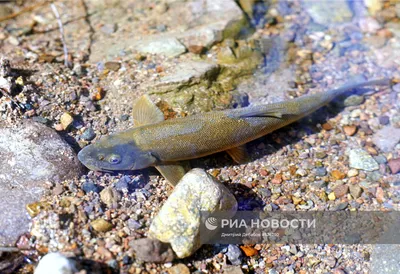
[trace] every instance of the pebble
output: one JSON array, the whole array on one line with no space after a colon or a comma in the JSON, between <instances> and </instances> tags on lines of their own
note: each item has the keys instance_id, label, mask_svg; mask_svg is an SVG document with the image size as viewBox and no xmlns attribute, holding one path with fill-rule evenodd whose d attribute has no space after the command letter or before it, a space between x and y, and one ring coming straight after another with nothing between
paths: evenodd
<instances>
[{"instance_id":1,"label":"pebble","mask_svg":"<svg viewBox=\"0 0 400 274\"><path fill-rule=\"evenodd\" d=\"M342 197L348 193L349 187L348 185L340 185L336 187L335 187L333 191L334 191L335 197L338 198Z\"/></svg>"},{"instance_id":2,"label":"pebble","mask_svg":"<svg viewBox=\"0 0 400 274\"><path fill-rule=\"evenodd\" d=\"M201 246L199 231L203 214L207 213L207 215L221 211L235 215L238 205L235 198L225 186L220 183L213 177L203 170L196 168L185 174L159 212L154 218L149 230L149 237L157 239L163 242L170 243L174 251L180 259L189 256L193 253Z\"/></svg>"},{"instance_id":3,"label":"pebble","mask_svg":"<svg viewBox=\"0 0 400 274\"><path fill-rule=\"evenodd\" d=\"M379 123L382 125L388 125L390 122L390 120L388 116L384 115L385 116L380 116L379 119Z\"/></svg>"},{"instance_id":4,"label":"pebble","mask_svg":"<svg viewBox=\"0 0 400 274\"><path fill-rule=\"evenodd\" d=\"M348 97L344 100L344 106L348 107L349 106L357 106L363 103L364 101L364 97L359 95L352 95Z\"/></svg>"},{"instance_id":5,"label":"pebble","mask_svg":"<svg viewBox=\"0 0 400 274\"><path fill-rule=\"evenodd\" d=\"M102 218L99 218L91 222L91 226L94 227L92 228L98 232L105 232L110 231L113 227L113 225L107 221Z\"/></svg>"},{"instance_id":6,"label":"pebble","mask_svg":"<svg viewBox=\"0 0 400 274\"><path fill-rule=\"evenodd\" d=\"M234 265L240 265L242 262L242 253L239 247L231 244L231 245L228 246L228 251L227 249L226 255L229 261Z\"/></svg>"},{"instance_id":7,"label":"pebble","mask_svg":"<svg viewBox=\"0 0 400 274\"><path fill-rule=\"evenodd\" d=\"M95 184L94 183L89 181L90 182L84 182L82 185L82 190L86 193L92 192L99 193L101 189Z\"/></svg>"},{"instance_id":8,"label":"pebble","mask_svg":"<svg viewBox=\"0 0 400 274\"><path fill-rule=\"evenodd\" d=\"M357 169L350 169L347 174L348 177L354 177L358 175L359 173Z\"/></svg>"},{"instance_id":9,"label":"pebble","mask_svg":"<svg viewBox=\"0 0 400 274\"><path fill-rule=\"evenodd\" d=\"M334 170L331 172L331 176L332 175L334 179L339 180L343 179L343 177L344 179L346 175L342 172L338 170Z\"/></svg>"},{"instance_id":10,"label":"pebble","mask_svg":"<svg viewBox=\"0 0 400 274\"><path fill-rule=\"evenodd\" d=\"M367 171L372 171L377 170L379 169L379 165L372 156L362 149L353 149L349 151L349 157L350 167L352 168L359 169Z\"/></svg>"},{"instance_id":11,"label":"pebble","mask_svg":"<svg viewBox=\"0 0 400 274\"><path fill-rule=\"evenodd\" d=\"M121 197L120 193L115 189L111 187L106 187L108 188L104 188L100 193L100 197L102 202L106 204L108 208L116 208L118 204L118 202Z\"/></svg>"},{"instance_id":12,"label":"pebble","mask_svg":"<svg viewBox=\"0 0 400 274\"><path fill-rule=\"evenodd\" d=\"M392 126L386 126L375 132L372 137L372 141L381 151L386 152L391 152L400 141L400 128L396 128Z\"/></svg>"},{"instance_id":13,"label":"pebble","mask_svg":"<svg viewBox=\"0 0 400 274\"><path fill-rule=\"evenodd\" d=\"M388 165L390 169L392 174L396 174L400 172L400 158L396 158L398 159L393 159L389 160Z\"/></svg>"},{"instance_id":14,"label":"pebble","mask_svg":"<svg viewBox=\"0 0 400 274\"><path fill-rule=\"evenodd\" d=\"M82 139L87 141L91 141L92 140L96 137L96 132L95 134L94 130L90 127L86 129L81 136Z\"/></svg>"},{"instance_id":15,"label":"pebble","mask_svg":"<svg viewBox=\"0 0 400 274\"><path fill-rule=\"evenodd\" d=\"M383 203L384 197L384 192L382 188L381 187L377 187L376 190L376 195L375 193L376 198L379 203Z\"/></svg>"},{"instance_id":16,"label":"pebble","mask_svg":"<svg viewBox=\"0 0 400 274\"><path fill-rule=\"evenodd\" d=\"M163 263L167 263L172 261L175 259L175 255L170 245L166 243L161 242L155 239L145 238L140 239L132 240L129 244L135 252L136 259L146 262Z\"/></svg>"},{"instance_id":17,"label":"pebble","mask_svg":"<svg viewBox=\"0 0 400 274\"><path fill-rule=\"evenodd\" d=\"M362 193L363 190L362 189L359 185L351 184L350 183L349 188L350 193L354 199L356 199L360 197Z\"/></svg>"},{"instance_id":18,"label":"pebble","mask_svg":"<svg viewBox=\"0 0 400 274\"><path fill-rule=\"evenodd\" d=\"M69 126L73 123L74 120L71 114L67 112L63 113L60 119L60 122L62 126L63 130L67 130Z\"/></svg>"},{"instance_id":19,"label":"pebble","mask_svg":"<svg viewBox=\"0 0 400 274\"><path fill-rule=\"evenodd\" d=\"M328 199L332 201L333 201L337 198L336 197L334 192L332 192L328 194Z\"/></svg>"},{"instance_id":20,"label":"pebble","mask_svg":"<svg viewBox=\"0 0 400 274\"><path fill-rule=\"evenodd\" d=\"M118 71L121 67L121 63L119 62L113 62L109 61L111 62L106 62L104 65L106 69L113 71Z\"/></svg>"},{"instance_id":21,"label":"pebble","mask_svg":"<svg viewBox=\"0 0 400 274\"><path fill-rule=\"evenodd\" d=\"M351 136L353 136L357 131L357 127L353 125L349 126L344 126L343 129L346 135Z\"/></svg>"},{"instance_id":22,"label":"pebble","mask_svg":"<svg viewBox=\"0 0 400 274\"><path fill-rule=\"evenodd\" d=\"M173 266L169 269L168 270L168 274L189 274L191 273L189 269L185 264L180 263L178 264Z\"/></svg>"},{"instance_id":23,"label":"pebble","mask_svg":"<svg viewBox=\"0 0 400 274\"><path fill-rule=\"evenodd\" d=\"M323 151L316 151L315 154L316 158L321 159L325 158L327 154Z\"/></svg>"},{"instance_id":24,"label":"pebble","mask_svg":"<svg viewBox=\"0 0 400 274\"><path fill-rule=\"evenodd\" d=\"M65 256L63 254L56 252L58 253L49 253L40 259L39 263L34 272L34 274L74 274L78 271L76 267L76 265L74 261L69 259Z\"/></svg>"},{"instance_id":25,"label":"pebble","mask_svg":"<svg viewBox=\"0 0 400 274\"><path fill-rule=\"evenodd\" d=\"M250 246L240 246L241 250L245 253L245 255L249 257L254 256L258 254L258 250L257 250L254 248Z\"/></svg>"},{"instance_id":26,"label":"pebble","mask_svg":"<svg viewBox=\"0 0 400 274\"><path fill-rule=\"evenodd\" d=\"M325 167L318 167L314 170L316 170L316 176L320 176L321 177L326 175L327 173L327 171Z\"/></svg>"}]
</instances>

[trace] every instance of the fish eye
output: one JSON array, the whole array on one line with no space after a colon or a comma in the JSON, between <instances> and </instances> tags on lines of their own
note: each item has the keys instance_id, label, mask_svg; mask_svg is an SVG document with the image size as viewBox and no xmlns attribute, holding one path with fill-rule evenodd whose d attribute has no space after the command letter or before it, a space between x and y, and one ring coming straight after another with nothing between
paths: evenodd
<instances>
[{"instance_id":1,"label":"fish eye","mask_svg":"<svg viewBox=\"0 0 400 274\"><path fill-rule=\"evenodd\" d=\"M113 155L110 155L109 160L108 158L109 163L113 164L117 164L120 163L121 159L120 155L115 154L111 154Z\"/></svg>"}]
</instances>

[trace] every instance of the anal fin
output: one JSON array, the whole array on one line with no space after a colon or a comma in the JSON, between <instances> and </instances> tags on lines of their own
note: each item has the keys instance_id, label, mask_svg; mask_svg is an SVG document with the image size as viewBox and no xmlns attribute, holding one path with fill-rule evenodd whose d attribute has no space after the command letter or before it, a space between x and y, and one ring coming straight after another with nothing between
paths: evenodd
<instances>
[{"instance_id":1,"label":"anal fin","mask_svg":"<svg viewBox=\"0 0 400 274\"><path fill-rule=\"evenodd\" d=\"M245 145L244 145L230 149L226 151L231 157L235 162L241 164L246 162L249 160L249 156Z\"/></svg>"},{"instance_id":2,"label":"anal fin","mask_svg":"<svg viewBox=\"0 0 400 274\"><path fill-rule=\"evenodd\" d=\"M161 174L171 185L175 186L185 174L186 173L185 169L182 164L178 163L174 164L163 164L155 166L155 167Z\"/></svg>"}]
</instances>

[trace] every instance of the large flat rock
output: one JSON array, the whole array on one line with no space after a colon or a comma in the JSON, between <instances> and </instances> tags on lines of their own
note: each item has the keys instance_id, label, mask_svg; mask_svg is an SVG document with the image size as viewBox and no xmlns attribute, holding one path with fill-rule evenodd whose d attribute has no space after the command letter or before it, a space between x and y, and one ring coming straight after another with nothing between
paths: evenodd
<instances>
[{"instance_id":1,"label":"large flat rock","mask_svg":"<svg viewBox=\"0 0 400 274\"><path fill-rule=\"evenodd\" d=\"M2 213L0 220L0 245L12 245L18 237L20 235L28 231L29 219L25 206L28 204L38 200L44 192L46 182L59 182L66 179L73 178L81 174L82 168L72 148L53 130L45 125L27 120L16 125L10 125L0 122L0 210Z\"/></svg>"}]
</instances>

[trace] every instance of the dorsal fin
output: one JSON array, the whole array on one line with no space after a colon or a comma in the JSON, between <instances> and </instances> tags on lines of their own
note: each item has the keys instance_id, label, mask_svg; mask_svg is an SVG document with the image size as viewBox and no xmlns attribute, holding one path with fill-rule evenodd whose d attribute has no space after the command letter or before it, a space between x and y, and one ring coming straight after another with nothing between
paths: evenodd
<instances>
[{"instance_id":1,"label":"dorsal fin","mask_svg":"<svg viewBox=\"0 0 400 274\"><path fill-rule=\"evenodd\" d=\"M164 116L162 112L151 100L148 95L145 94L137 99L134 103L133 105L132 116L134 120L134 126L138 126L160 122L164 120Z\"/></svg>"},{"instance_id":2,"label":"dorsal fin","mask_svg":"<svg viewBox=\"0 0 400 274\"><path fill-rule=\"evenodd\" d=\"M243 146L235 147L226 151L231 157L235 162L241 164L246 162L250 159L249 158L246 147L245 145L241 145Z\"/></svg>"}]
</instances>

